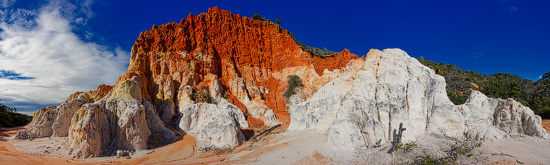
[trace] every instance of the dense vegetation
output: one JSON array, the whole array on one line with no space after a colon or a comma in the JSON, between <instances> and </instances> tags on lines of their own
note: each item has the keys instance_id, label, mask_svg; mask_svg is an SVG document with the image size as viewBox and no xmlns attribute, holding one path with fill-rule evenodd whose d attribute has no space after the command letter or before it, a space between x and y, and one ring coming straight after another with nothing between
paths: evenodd
<instances>
[{"instance_id":1,"label":"dense vegetation","mask_svg":"<svg viewBox=\"0 0 550 165\"><path fill-rule=\"evenodd\" d=\"M26 114L17 113L15 108L12 108L5 105L0 102L0 127L8 127L23 126L27 124L32 120L32 116L24 115Z\"/></svg>"},{"instance_id":2,"label":"dense vegetation","mask_svg":"<svg viewBox=\"0 0 550 165\"><path fill-rule=\"evenodd\" d=\"M447 85L447 93L451 101L456 105L465 103L472 90L478 90L490 97L505 99L508 98L512 98L526 106L530 107L536 114L544 118L550 118L550 72L544 74L540 80L536 81L525 79L519 76L506 73L498 73L491 75L482 74L472 71L462 71L461 68L451 64L438 63L426 60L421 56L418 61L427 66L435 70L436 73L445 77Z\"/></svg>"}]
</instances>

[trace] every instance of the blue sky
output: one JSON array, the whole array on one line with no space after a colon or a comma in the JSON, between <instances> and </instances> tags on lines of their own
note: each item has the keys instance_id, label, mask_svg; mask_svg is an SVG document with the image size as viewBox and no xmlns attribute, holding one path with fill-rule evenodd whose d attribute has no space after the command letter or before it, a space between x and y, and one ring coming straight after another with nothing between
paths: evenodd
<instances>
[{"instance_id":1,"label":"blue sky","mask_svg":"<svg viewBox=\"0 0 550 165\"><path fill-rule=\"evenodd\" d=\"M510 73L535 80L541 75L550 71L550 51L546 50L550 47L550 2L541 0L494 0L438 1L385 0L365 1L279 1L275 2L255 1L167 1L163 0L155 1L134 0L130 1L92 0L0 0L0 99L7 105L17 107L20 111L31 112L43 105L57 105L75 91L83 91L95 89L100 83L113 84L117 78L127 68L130 49L140 32L150 29L153 24L159 25L169 22L178 22L192 13L196 15L207 11L209 7L215 6L250 18L255 12L271 20L282 18L281 26L296 34L297 39L308 45L338 51L347 48L353 53L363 56L370 49L401 48L414 57L422 56L431 61L455 64L466 70L472 70L487 74L502 72Z\"/></svg>"}]
</instances>

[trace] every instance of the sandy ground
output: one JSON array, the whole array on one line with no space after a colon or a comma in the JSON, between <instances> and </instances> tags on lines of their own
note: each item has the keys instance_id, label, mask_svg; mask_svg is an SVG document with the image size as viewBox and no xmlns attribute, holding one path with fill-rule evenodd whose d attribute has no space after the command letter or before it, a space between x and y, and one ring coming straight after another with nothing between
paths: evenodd
<instances>
[{"instance_id":1,"label":"sandy ground","mask_svg":"<svg viewBox=\"0 0 550 165\"><path fill-rule=\"evenodd\" d=\"M11 143L4 140L8 139L8 138L16 135L17 131L17 130L25 129L20 127L16 128L0 128L0 139L2 139L0 142L0 160L1 164L7 163L8 164L79 164L86 163L86 160L78 160L62 158L55 158L42 156L30 155L25 154L20 152L16 150L14 145Z\"/></svg>"},{"instance_id":2,"label":"sandy ground","mask_svg":"<svg viewBox=\"0 0 550 165\"><path fill-rule=\"evenodd\" d=\"M62 144L65 138L43 138L30 141L21 141L11 140L18 130L24 128L13 128L11 129L0 129L0 165L9 162L8 164L132 164L376 164L407 163L421 155L429 154L435 157L442 155L445 147L449 148L454 141L443 138L437 138L429 136L418 138L416 142L419 146L409 153L403 151L387 154L391 144L384 144L377 148L365 148L358 152L335 149L326 143L326 135L315 131L285 132L274 133L257 140L251 140L242 145L232 149L213 151L202 153L195 148L195 139L191 136L184 136L182 140L169 145L151 150L142 151L128 158L105 157L88 159L72 159L63 148L55 147ZM550 164L550 140L518 135L503 139L482 141L481 147L473 149L471 156L461 155L458 164ZM550 124L550 120L545 120L545 124Z\"/></svg>"},{"instance_id":3,"label":"sandy ground","mask_svg":"<svg viewBox=\"0 0 550 165\"><path fill-rule=\"evenodd\" d=\"M195 151L195 142L194 138L190 136L186 136L181 140L170 145L151 150L146 150L138 152L133 155L129 159L125 157L118 158L114 157L103 157L87 159L74 159L70 156L66 154L66 150L62 147L62 143L67 139L58 137L50 138L45 138L35 139L31 141L27 140L22 141L14 140L13 138L16 134L18 130L25 129L21 127L16 128L0 128L0 164L8 163L9 164L168 164L191 157Z\"/></svg>"}]
</instances>

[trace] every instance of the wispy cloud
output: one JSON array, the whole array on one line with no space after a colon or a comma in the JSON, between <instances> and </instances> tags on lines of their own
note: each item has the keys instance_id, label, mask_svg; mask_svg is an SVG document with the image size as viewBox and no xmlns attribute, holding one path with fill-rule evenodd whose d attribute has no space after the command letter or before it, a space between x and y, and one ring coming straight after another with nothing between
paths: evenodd
<instances>
[{"instance_id":1,"label":"wispy cloud","mask_svg":"<svg viewBox=\"0 0 550 165\"><path fill-rule=\"evenodd\" d=\"M476 59L484 56L484 53L480 49L479 47L475 47L471 50L473 50L473 55L471 57L472 59Z\"/></svg>"},{"instance_id":2,"label":"wispy cloud","mask_svg":"<svg viewBox=\"0 0 550 165\"><path fill-rule=\"evenodd\" d=\"M94 89L100 84L114 84L118 76L127 69L129 53L119 48L113 48L86 41L74 33L79 25L85 24L93 15L90 9L92 1L88 0L79 4L75 4L59 0L53 0L44 5L39 9L32 10L22 9L14 9L2 10L8 15L0 21L0 74L7 78L0 78L0 98L7 105L11 105L23 110L29 110L30 105L49 105L59 103L66 99L68 95L76 91L82 91Z\"/></svg>"},{"instance_id":3,"label":"wispy cloud","mask_svg":"<svg viewBox=\"0 0 550 165\"><path fill-rule=\"evenodd\" d=\"M497 1L502 8L504 10L510 13L511 14L515 14L521 11L521 10L516 4L514 1L515 0L497 0Z\"/></svg>"}]
</instances>

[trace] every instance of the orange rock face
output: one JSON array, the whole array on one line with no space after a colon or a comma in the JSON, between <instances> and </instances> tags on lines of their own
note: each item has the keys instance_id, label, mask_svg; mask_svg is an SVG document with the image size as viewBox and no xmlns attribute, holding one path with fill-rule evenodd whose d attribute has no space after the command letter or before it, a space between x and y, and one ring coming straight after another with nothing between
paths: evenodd
<instances>
[{"instance_id":1,"label":"orange rock face","mask_svg":"<svg viewBox=\"0 0 550 165\"><path fill-rule=\"evenodd\" d=\"M153 26L151 30L142 32L132 48L131 61L128 70L120 76L118 81L129 79L133 76L139 76L144 97L159 107L165 100L172 100L177 107L185 87L191 87L191 96L193 102L207 102L212 97L223 97L237 106L249 117L248 121L258 124L264 124L251 118L249 110L266 108L274 111L276 116L281 123L286 124L290 121L286 108L285 99L282 95L287 85L287 76L295 74L305 78L312 78L304 81L307 88L313 84L320 84L315 79L322 76L325 69L332 70L344 68L349 61L360 57L345 50L332 57L321 58L302 50L289 35L287 31L274 23L251 19L214 7L207 12L196 16L191 14L179 23L170 23L158 26ZM304 94L310 96L317 89L306 89ZM205 94L211 94L205 98Z\"/></svg>"}]
</instances>

